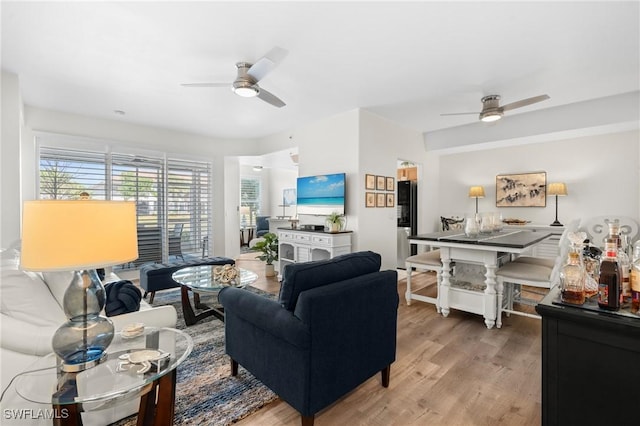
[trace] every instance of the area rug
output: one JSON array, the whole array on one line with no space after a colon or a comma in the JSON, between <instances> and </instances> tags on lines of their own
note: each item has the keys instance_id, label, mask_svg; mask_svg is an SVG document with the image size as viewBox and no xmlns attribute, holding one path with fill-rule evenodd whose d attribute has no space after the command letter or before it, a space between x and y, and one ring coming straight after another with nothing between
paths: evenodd
<instances>
[{"instance_id":1,"label":"area rug","mask_svg":"<svg viewBox=\"0 0 640 426\"><path fill-rule=\"evenodd\" d=\"M256 411L265 405L277 399L276 395L244 369L240 366L237 377L230 376L230 361L224 350L224 324L213 316L206 318L191 326L185 326L180 299L180 288L156 293L153 306L172 304L178 313L177 328L186 332L192 337L194 344L192 353L178 368L177 378L174 425L222 426L232 424ZM201 302L210 306L217 303L217 296L203 296ZM127 426L135 424L135 416L119 423L118 426ZM247 287L248 290L270 297L275 297L254 287Z\"/></svg>"}]
</instances>

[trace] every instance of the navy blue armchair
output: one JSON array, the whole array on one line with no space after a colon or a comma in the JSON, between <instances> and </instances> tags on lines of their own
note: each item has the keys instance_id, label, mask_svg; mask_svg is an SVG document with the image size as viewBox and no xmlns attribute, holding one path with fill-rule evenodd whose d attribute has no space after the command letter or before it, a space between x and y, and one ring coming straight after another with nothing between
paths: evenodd
<instances>
[{"instance_id":1,"label":"navy blue armchair","mask_svg":"<svg viewBox=\"0 0 640 426\"><path fill-rule=\"evenodd\" d=\"M380 371L384 388L389 384L390 366L395 360L398 299L396 271L380 271L381 255L371 252L356 252L327 260L287 265L284 270L280 294L277 301L238 288L228 287L219 292L219 300L225 310L226 353L230 356L232 375L237 375L239 364L301 413L302 425L313 425L314 415Z\"/></svg>"}]
</instances>

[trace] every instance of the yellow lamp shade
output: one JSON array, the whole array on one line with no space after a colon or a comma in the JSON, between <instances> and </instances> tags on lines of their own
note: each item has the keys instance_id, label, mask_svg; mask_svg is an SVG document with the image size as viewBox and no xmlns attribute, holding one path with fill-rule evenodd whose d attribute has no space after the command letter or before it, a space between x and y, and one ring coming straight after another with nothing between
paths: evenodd
<instances>
[{"instance_id":1,"label":"yellow lamp shade","mask_svg":"<svg viewBox=\"0 0 640 426\"><path fill-rule=\"evenodd\" d=\"M567 188L565 183L551 183L548 185L548 189L547 191L548 195L553 195L564 196L568 195L568 193Z\"/></svg>"},{"instance_id":2,"label":"yellow lamp shade","mask_svg":"<svg viewBox=\"0 0 640 426\"><path fill-rule=\"evenodd\" d=\"M484 198L485 194L483 186L471 186L469 190L469 195L467 195L471 198L475 197L476 198Z\"/></svg>"},{"instance_id":3,"label":"yellow lamp shade","mask_svg":"<svg viewBox=\"0 0 640 426\"><path fill-rule=\"evenodd\" d=\"M138 258L136 211L134 202L88 200L41 200L24 202L23 210L21 266L24 270L35 271L59 271L102 268L132 261Z\"/></svg>"}]
</instances>

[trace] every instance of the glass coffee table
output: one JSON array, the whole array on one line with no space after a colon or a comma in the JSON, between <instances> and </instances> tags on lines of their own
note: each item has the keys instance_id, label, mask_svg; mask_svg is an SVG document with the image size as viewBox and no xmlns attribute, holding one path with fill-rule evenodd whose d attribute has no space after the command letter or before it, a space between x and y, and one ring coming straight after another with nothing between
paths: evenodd
<instances>
[{"instance_id":1,"label":"glass coffee table","mask_svg":"<svg viewBox=\"0 0 640 426\"><path fill-rule=\"evenodd\" d=\"M53 353L39 359L28 368L29 372L18 376L16 380L16 392L23 398L34 403L51 405L56 418L54 424L65 425L82 425L81 412L93 411L115 406L126 401L140 397L138 417L138 425L173 425L174 412L176 375L177 368L191 353L193 346L192 338L187 334L177 329L167 328L145 327L139 335L128 338L117 332L107 351L107 358L98 365L80 372L69 373L61 371L59 361Z\"/></svg>"},{"instance_id":2,"label":"glass coffee table","mask_svg":"<svg viewBox=\"0 0 640 426\"><path fill-rule=\"evenodd\" d=\"M236 278L228 282L221 281L215 273L216 269L225 265L202 265L198 266L188 267L175 271L172 275L172 279L181 285L181 299L184 319L187 326L192 325L205 318L212 315L224 322L224 309L220 306L209 306L205 305L200 302L200 294L215 294L225 287L232 286L241 288L251 284L257 280L258 276L253 272L242 268L238 268L238 274ZM193 307L189 295L190 291L193 293ZM203 311L195 314L194 307Z\"/></svg>"}]
</instances>

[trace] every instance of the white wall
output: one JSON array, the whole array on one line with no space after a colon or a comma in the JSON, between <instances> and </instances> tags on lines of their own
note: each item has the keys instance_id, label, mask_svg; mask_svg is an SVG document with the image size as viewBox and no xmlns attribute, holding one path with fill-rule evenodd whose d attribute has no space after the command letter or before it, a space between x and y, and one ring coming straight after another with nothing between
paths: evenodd
<instances>
[{"instance_id":1,"label":"white wall","mask_svg":"<svg viewBox=\"0 0 640 426\"><path fill-rule=\"evenodd\" d=\"M320 120L295 131L294 135L295 143L298 147L299 159L299 176L310 176L319 174L346 173L346 210L347 228L354 231L353 240L356 248L358 233L357 210L358 200L351 195L357 193L358 183L358 110L352 110L326 119ZM299 215L300 224L325 224L325 216Z\"/></svg>"},{"instance_id":2,"label":"white wall","mask_svg":"<svg viewBox=\"0 0 640 426\"><path fill-rule=\"evenodd\" d=\"M269 208L269 216L283 216L283 207L279 207L283 204L283 190L285 189L296 188L296 186L298 171L293 169L284 169L273 168L268 169L269 175L269 192L268 196ZM296 217L296 205L284 208L285 216Z\"/></svg>"},{"instance_id":3,"label":"white wall","mask_svg":"<svg viewBox=\"0 0 640 426\"><path fill-rule=\"evenodd\" d=\"M23 182L22 200L36 199L35 189L36 163L34 145L34 131L41 131L66 135L78 136L121 145L133 149L161 151L187 158L195 158L206 161L211 161L213 165L213 185L212 189L213 211L212 223L214 237L208 254L221 256L228 255L225 251L227 232L237 236L237 227L230 227L225 223L229 212L215 206L225 206L225 180L230 179L225 174L225 156L254 155L256 150L257 140L233 140L219 139L172 130L132 124L118 120L108 120L25 106L25 127L21 138L22 168L17 176L11 178L16 182ZM19 228L19 221L8 226Z\"/></svg>"},{"instance_id":4,"label":"white wall","mask_svg":"<svg viewBox=\"0 0 640 426\"><path fill-rule=\"evenodd\" d=\"M358 184L354 194L358 201L358 221L359 225L358 250L372 250L382 255L382 269L395 269L397 264L397 208L365 208L365 173L396 178L397 174L397 162L399 158L417 162L420 170L424 169L424 163L419 162L425 158L422 135L416 131L405 128L397 124L367 111L360 111L359 169ZM429 206L429 195L428 186L421 183L418 187L418 200L425 199L419 206L419 217L418 229L421 233L426 226L425 215L421 214L422 206Z\"/></svg>"},{"instance_id":5,"label":"white wall","mask_svg":"<svg viewBox=\"0 0 640 426\"><path fill-rule=\"evenodd\" d=\"M543 171L547 172L547 182L566 182L569 196L558 198L558 214L560 222L565 223L576 218L610 214L629 216L638 219L640 215L639 202L639 167L640 135L638 131L584 137L518 146L440 156L439 192L438 205L442 214L471 213L475 212L475 199L468 198L468 187L474 185L484 185L486 197L479 200L479 211L499 211L506 217L514 217L529 220L537 224L550 224L555 219L555 197L548 198L546 207L513 208L496 208L495 201L496 184L495 179L497 174Z\"/></svg>"},{"instance_id":6,"label":"white wall","mask_svg":"<svg viewBox=\"0 0 640 426\"><path fill-rule=\"evenodd\" d=\"M2 93L1 116L2 128L1 132L0 163L1 167L0 176L1 199L0 204L0 248L6 248L20 238L21 208L21 188L20 171L21 159L20 142L22 122L22 105L19 87L19 80L17 75L2 71L1 84Z\"/></svg>"},{"instance_id":7,"label":"white wall","mask_svg":"<svg viewBox=\"0 0 640 426\"><path fill-rule=\"evenodd\" d=\"M300 161L298 175L347 172L347 228L353 231L354 250L374 250L383 254L384 267L395 266L396 234L395 209L368 209L364 207L364 173L395 176L396 159L408 159L420 164L420 210L419 233L435 230L439 214L474 211L474 200L467 197L468 186L484 185L488 197L480 201L480 210L495 210L495 174L541 170L547 172L547 181L566 181L570 195L559 199L559 220L566 222L575 217L614 213L638 218L640 210L640 138L637 130L627 132L537 143L466 153L446 154L424 150L419 134L365 111L353 110L256 141L222 140L174 131L41 109L27 106L24 110L24 128L20 126L20 103L17 77L3 74L2 149L2 245L12 241L19 233L20 200L35 198L36 161L33 141L35 130L94 138L126 144L133 149L157 150L209 159L214 166L213 203L213 255L233 255L238 240L237 207L239 164L224 157L261 154L297 147ZM518 217L544 224L552 223L554 216L553 200L544 208L520 208L502 209L505 215ZM324 223L324 217L302 216L301 223ZM16 139L21 140L20 150L15 143Z\"/></svg>"}]
</instances>

